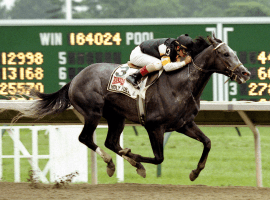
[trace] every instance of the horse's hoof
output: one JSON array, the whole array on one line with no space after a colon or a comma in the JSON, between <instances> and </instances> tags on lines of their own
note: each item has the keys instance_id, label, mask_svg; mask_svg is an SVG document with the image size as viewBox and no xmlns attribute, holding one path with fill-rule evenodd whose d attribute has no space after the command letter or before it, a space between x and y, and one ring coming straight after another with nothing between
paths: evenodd
<instances>
[{"instance_id":1,"label":"horse's hoof","mask_svg":"<svg viewBox=\"0 0 270 200\"><path fill-rule=\"evenodd\" d=\"M107 164L107 170L106 170L109 177L112 177L115 171L115 166L112 160Z\"/></svg>"},{"instance_id":2,"label":"horse's hoof","mask_svg":"<svg viewBox=\"0 0 270 200\"><path fill-rule=\"evenodd\" d=\"M144 178L146 177L146 170L143 168L137 168L136 170L138 174Z\"/></svg>"},{"instance_id":3,"label":"horse's hoof","mask_svg":"<svg viewBox=\"0 0 270 200\"><path fill-rule=\"evenodd\" d=\"M127 155L130 151L131 153L131 149L127 148L120 150L119 153L121 155Z\"/></svg>"},{"instance_id":4,"label":"horse's hoof","mask_svg":"<svg viewBox=\"0 0 270 200\"><path fill-rule=\"evenodd\" d=\"M196 175L195 170L192 170L189 176L190 180L193 181L200 175L198 174L197 173Z\"/></svg>"},{"instance_id":5,"label":"horse's hoof","mask_svg":"<svg viewBox=\"0 0 270 200\"><path fill-rule=\"evenodd\" d=\"M115 170L112 169L107 167L107 170L106 170L109 177L112 177L115 171Z\"/></svg>"}]
</instances>

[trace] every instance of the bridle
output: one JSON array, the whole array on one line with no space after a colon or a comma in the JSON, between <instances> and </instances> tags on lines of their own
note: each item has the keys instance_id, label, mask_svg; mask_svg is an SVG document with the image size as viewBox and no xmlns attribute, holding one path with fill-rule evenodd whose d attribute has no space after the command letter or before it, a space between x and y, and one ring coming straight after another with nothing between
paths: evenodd
<instances>
[{"instance_id":1,"label":"bridle","mask_svg":"<svg viewBox=\"0 0 270 200\"><path fill-rule=\"evenodd\" d=\"M238 67L242 65L241 61L240 63L239 63L235 66L231 68L230 67L221 57L217 50L219 48L223 45L225 45L224 41L223 43L218 44L213 50L215 52L216 56L218 56L227 69L228 70L227 75L230 77L226 82L230 79L232 80L236 80L237 79L237 75L234 72ZM201 68L197 66L193 60L192 58L192 60L193 66L198 70L206 73L209 72L220 72L216 70L206 70ZM219 71L222 72L224 71Z\"/></svg>"}]
</instances>

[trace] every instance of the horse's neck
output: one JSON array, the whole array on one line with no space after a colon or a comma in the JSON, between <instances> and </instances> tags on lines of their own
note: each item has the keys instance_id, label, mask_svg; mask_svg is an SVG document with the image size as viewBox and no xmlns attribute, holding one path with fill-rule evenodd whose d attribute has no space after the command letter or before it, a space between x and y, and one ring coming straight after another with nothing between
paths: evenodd
<instances>
[{"instance_id":1,"label":"horse's neck","mask_svg":"<svg viewBox=\"0 0 270 200\"><path fill-rule=\"evenodd\" d=\"M199 99L204 89L210 78L213 73L212 72L202 71L196 68L197 65L197 67L198 67L204 70L209 70L213 64L214 61L213 56L210 56L212 52L212 48L208 48L205 50L195 58L194 62L189 65L189 71L190 69L189 76L189 83L190 89L195 99ZM193 64L195 63L196 66Z\"/></svg>"},{"instance_id":2,"label":"horse's neck","mask_svg":"<svg viewBox=\"0 0 270 200\"><path fill-rule=\"evenodd\" d=\"M195 67L193 63L190 63L189 65L179 71L173 72L168 76L164 76L162 77L167 79L165 80L164 81L161 77L161 84L167 83L169 86L170 90L167 90L174 94L174 96L188 97L190 96L185 94L189 93L193 93L192 94L195 99L195 100L199 100L200 97L203 91L213 72L209 72L201 71ZM202 69L207 70L211 68L213 66L214 60L211 50L212 51L213 48L207 48L195 58L194 62L196 66ZM163 87L160 88L163 89Z\"/></svg>"}]
</instances>

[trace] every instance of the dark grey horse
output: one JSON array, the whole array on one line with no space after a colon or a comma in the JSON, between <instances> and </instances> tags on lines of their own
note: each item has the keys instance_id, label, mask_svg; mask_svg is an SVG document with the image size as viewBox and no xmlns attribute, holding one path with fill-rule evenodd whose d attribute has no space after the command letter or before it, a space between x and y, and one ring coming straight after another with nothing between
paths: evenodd
<instances>
[{"instance_id":1,"label":"dark grey horse","mask_svg":"<svg viewBox=\"0 0 270 200\"><path fill-rule=\"evenodd\" d=\"M111 92L107 90L108 82L113 71L119 65L115 64L102 63L90 65L82 71L69 83L57 92L50 94L44 94L35 92L35 95L40 98L31 108L22 112L21 116L40 118L46 115L60 113L72 105L77 111L83 115L85 122L84 127L79 137L79 141L83 143L91 149L100 155L107 164L107 172L109 176L112 176L115 170L115 166L110 155L105 152L96 145L93 141L93 134L101 118L104 117L108 123L108 134L105 142L105 146L117 154L123 157L137 169L138 174L145 177L146 173L144 168L141 162L156 164L162 163L164 159L163 148L164 133L170 131L176 131L184 134L203 143L204 147L202 154L196 169L190 173L190 177L191 181L195 180L205 165L211 146L211 141L195 124L194 120L200 109L200 97L204 88L211 76L215 72L226 75L240 84L246 82L250 77L250 73L242 64L232 49L221 41L215 38L208 37L209 43L205 40L201 38L197 39L194 51L194 62L190 63L187 67L171 72L163 72L158 80L147 90L145 102L146 112L146 117L144 126L148 133L154 155L154 157L144 157L140 155L132 153L130 149L122 149L119 143L119 139L125 125L125 119L139 123L138 110L137 111L136 101L123 94Z\"/></svg>"}]
</instances>

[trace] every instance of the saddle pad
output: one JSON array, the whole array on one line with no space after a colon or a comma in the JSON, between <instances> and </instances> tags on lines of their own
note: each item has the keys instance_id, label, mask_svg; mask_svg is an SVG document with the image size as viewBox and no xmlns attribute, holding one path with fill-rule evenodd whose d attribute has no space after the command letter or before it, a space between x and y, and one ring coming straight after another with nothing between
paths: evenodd
<instances>
[{"instance_id":1,"label":"saddle pad","mask_svg":"<svg viewBox=\"0 0 270 200\"><path fill-rule=\"evenodd\" d=\"M128 82L126 81L126 77L133 73L137 71L137 69L130 66L132 65L129 64L123 64L116 68L113 72L111 76L110 80L108 84L107 89L109 91L120 93L122 93L136 100L138 96L142 98L143 99L145 99L145 95L146 91L157 79L161 74L163 70L158 71L160 72L154 73L150 73L152 74L150 84L149 83L148 78L149 80L149 76L144 77L139 85L139 89L134 88L134 86Z\"/></svg>"},{"instance_id":2,"label":"saddle pad","mask_svg":"<svg viewBox=\"0 0 270 200\"><path fill-rule=\"evenodd\" d=\"M113 92L122 93L134 99L136 99L140 92L139 90L134 88L133 85L126 81L126 77L135 72L138 69L130 68L128 64L124 64L122 65L121 65L114 70L112 74L109 82L107 88L107 90Z\"/></svg>"}]
</instances>

